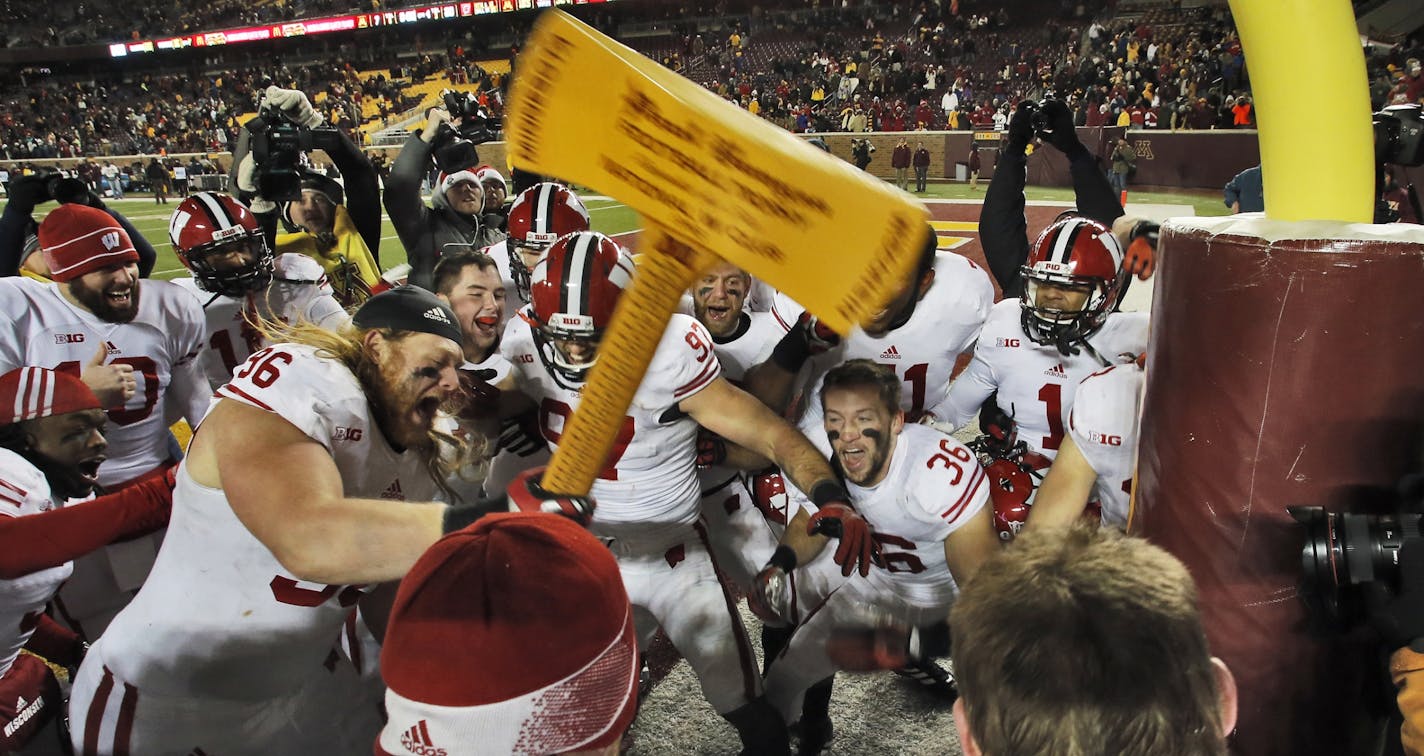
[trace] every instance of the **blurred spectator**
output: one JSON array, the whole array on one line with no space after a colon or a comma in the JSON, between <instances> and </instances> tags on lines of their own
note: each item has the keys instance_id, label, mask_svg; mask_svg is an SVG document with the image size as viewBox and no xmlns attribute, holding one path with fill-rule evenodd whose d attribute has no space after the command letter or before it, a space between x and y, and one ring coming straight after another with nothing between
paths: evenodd
<instances>
[{"instance_id":1,"label":"blurred spectator","mask_svg":"<svg viewBox=\"0 0 1424 756\"><path fill-rule=\"evenodd\" d=\"M1261 164L1258 164L1234 176L1225 186L1223 192L1223 202L1233 213L1254 212L1264 212L1262 172Z\"/></svg>"},{"instance_id":2,"label":"blurred spectator","mask_svg":"<svg viewBox=\"0 0 1424 756\"><path fill-rule=\"evenodd\" d=\"M916 192L921 193L927 191L927 178L931 157L929 152L925 147L923 141L917 141L916 148L912 158L912 162L916 177Z\"/></svg>"},{"instance_id":3,"label":"blurred spectator","mask_svg":"<svg viewBox=\"0 0 1424 756\"><path fill-rule=\"evenodd\" d=\"M911 162L911 150L905 137L900 137L892 154L892 167L895 172L895 185L902 190L908 190L908 172Z\"/></svg>"}]
</instances>

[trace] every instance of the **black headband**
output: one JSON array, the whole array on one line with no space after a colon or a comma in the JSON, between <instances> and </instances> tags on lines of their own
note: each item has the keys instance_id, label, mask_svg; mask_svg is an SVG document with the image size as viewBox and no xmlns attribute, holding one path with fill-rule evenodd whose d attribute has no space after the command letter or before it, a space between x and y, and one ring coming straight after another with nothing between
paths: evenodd
<instances>
[{"instance_id":1,"label":"black headband","mask_svg":"<svg viewBox=\"0 0 1424 756\"><path fill-rule=\"evenodd\" d=\"M457 324L456 317L448 305L426 290L415 286L406 285L394 288L371 297L356 311L352 321L358 328L371 329L386 328L397 331L423 332L447 338L459 345L463 340L462 330Z\"/></svg>"}]
</instances>

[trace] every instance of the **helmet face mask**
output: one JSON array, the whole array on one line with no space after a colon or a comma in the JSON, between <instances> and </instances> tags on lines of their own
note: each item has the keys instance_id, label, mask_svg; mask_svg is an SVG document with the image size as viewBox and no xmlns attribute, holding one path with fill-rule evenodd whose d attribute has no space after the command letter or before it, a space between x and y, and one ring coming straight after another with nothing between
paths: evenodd
<instances>
[{"instance_id":1,"label":"helmet face mask","mask_svg":"<svg viewBox=\"0 0 1424 756\"><path fill-rule=\"evenodd\" d=\"M582 384L597 361L599 343L612 318L618 300L631 281L633 266L632 257L619 245L600 233L585 231L561 237L532 271L531 296L532 327L537 351L546 368L560 385L573 389Z\"/></svg>"},{"instance_id":2,"label":"helmet face mask","mask_svg":"<svg viewBox=\"0 0 1424 756\"><path fill-rule=\"evenodd\" d=\"M199 192L180 203L170 221L170 239L180 260L191 272L198 287L206 292L239 298L266 289L273 279L273 256L254 214L231 196L212 192Z\"/></svg>"},{"instance_id":3,"label":"helmet face mask","mask_svg":"<svg viewBox=\"0 0 1424 756\"><path fill-rule=\"evenodd\" d=\"M1026 335L1035 343L1055 346L1066 355L1076 352L1074 345L1084 341L1099 329L1116 305L1122 288L1121 264L1124 254L1117 240L1105 225L1083 217L1070 217L1051 224L1038 238L1022 271L1026 283L1021 300L1021 324Z\"/></svg>"}]
</instances>

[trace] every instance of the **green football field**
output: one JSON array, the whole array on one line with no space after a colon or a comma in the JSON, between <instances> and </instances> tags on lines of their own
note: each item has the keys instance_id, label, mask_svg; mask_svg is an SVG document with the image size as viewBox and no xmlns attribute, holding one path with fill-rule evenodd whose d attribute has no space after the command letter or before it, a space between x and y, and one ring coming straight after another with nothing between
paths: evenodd
<instances>
[{"instance_id":1,"label":"green football field","mask_svg":"<svg viewBox=\"0 0 1424 756\"><path fill-rule=\"evenodd\" d=\"M153 274L154 278L167 279L182 276L185 271L173 252L168 239L168 221L177 201L171 199L167 205L155 204L150 196L132 195L123 200L109 201L109 205L125 215L153 245L159 254ZM1129 195L1129 203L1148 203L1174 205L1190 205L1198 216L1225 215L1228 211L1216 192L1136 192ZM641 228L641 222L636 212L621 203L606 199L591 199L586 202L595 229L611 235ZM405 262L405 253L388 218L383 216L380 262L383 270ZM965 184L932 184L924 198L958 200L983 200L984 185L973 191ZM1071 202L1074 194L1070 188L1030 187L1024 192L1029 202ZM37 216L42 217L53 205L41 206Z\"/></svg>"}]
</instances>

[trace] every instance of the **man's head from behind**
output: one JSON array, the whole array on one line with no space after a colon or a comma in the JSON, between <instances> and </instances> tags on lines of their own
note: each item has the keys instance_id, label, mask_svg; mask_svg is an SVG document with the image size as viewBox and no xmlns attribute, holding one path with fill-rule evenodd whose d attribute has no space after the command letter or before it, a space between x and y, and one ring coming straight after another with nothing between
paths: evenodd
<instances>
[{"instance_id":1,"label":"man's head from behind","mask_svg":"<svg viewBox=\"0 0 1424 756\"><path fill-rule=\"evenodd\" d=\"M389 721L377 744L377 754L423 754L442 747L453 753L617 753L619 740L635 713L639 663L631 609L616 562L606 547L577 524L560 516L541 513L491 514L437 542L422 556L402 582L391 612L381 659Z\"/></svg>"},{"instance_id":2,"label":"man's head from behind","mask_svg":"<svg viewBox=\"0 0 1424 756\"><path fill-rule=\"evenodd\" d=\"M1145 541L1085 525L1072 528L1029 530L980 568L964 588L950 616L954 663L961 694L953 711L966 754L994 756L1029 754L1154 754L1178 756L1225 753L1224 736L1236 726L1236 684L1224 664L1210 655L1190 574L1176 558Z\"/></svg>"},{"instance_id":3,"label":"man's head from behind","mask_svg":"<svg viewBox=\"0 0 1424 756\"><path fill-rule=\"evenodd\" d=\"M44 260L53 280L61 284L67 298L106 322L121 323L131 322L138 312L139 292L138 254L127 232L114 218L104 211L81 205L70 203L61 205L47 215L38 228L38 240Z\"/></svg>"}]
</instances>

